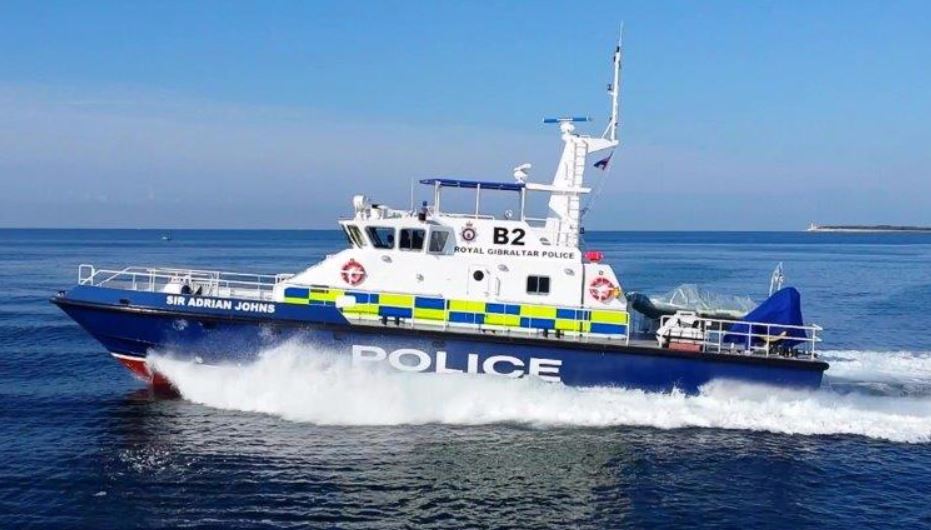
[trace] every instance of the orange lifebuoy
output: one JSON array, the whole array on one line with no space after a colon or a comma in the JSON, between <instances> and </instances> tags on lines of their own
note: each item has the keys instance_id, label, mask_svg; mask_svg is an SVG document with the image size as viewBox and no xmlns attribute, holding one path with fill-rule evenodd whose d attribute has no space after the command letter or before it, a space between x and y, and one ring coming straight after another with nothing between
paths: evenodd
<instances>
[{"instance_id":1,"label":"orange lifebuoy","mask_svg":"<svg viewBox=\"0 0 931 530\"><path fill-rule=\"evenodd\" d=\"M341 270L341 275L343 280L350 285L354 286L363 282L366 277L366 272L364 267L358 262L353 259L351 259L344 264Z\"/></svg>"},{"instance_id":2,"label":"orange lifebuoy","mask_svg":"<svg viewBox=\"0 0 931 530\"><path fill-rule=\"evenodd\" d=\"M605 302L617 296L618 289L609 279L602 277L597 277L589 284L589 291L592 297L601 302Z\"/></svg>"}]
</instances>

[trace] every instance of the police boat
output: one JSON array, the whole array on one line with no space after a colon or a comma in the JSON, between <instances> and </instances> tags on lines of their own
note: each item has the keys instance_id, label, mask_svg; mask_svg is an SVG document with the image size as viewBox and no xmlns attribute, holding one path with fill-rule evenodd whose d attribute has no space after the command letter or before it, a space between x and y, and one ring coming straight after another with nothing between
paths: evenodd
<instances>
[{"instance_id":1,"label":"police boat","mask_svg":"<svg viewBox=\"0 0 931 530\"><path fill-rule=\"evenodd\" d=\"M513 181L499 182L445 178L422 179L433 199L419 208L394 209L358 195L352 198L352 216L338 222L348 241L348 247L297 274L264 275L188 269L133 267L112 270L80 265L77 285L51 299L136 375L154 385L171 385L145 361L152 352L167 352L207 364L254 361L268 347L290 340L306 341L308 356L326 352L348 356L355 365L383 364L400 371L439 374L481 374L511 378L530 377L568 385L632 387L655 391L679 390L692 393L711 380L722 379L801 387L818 387L828 365L817 357L821 327L803 322L797 290L784 287L743 318L715 318L688 310L656 316L645 334L633 332L632 317L647 318L630 309L617 274L598 251L583 248L581 199L591 192L582 179L590 157L599 154L596 166L604 170L618 144L622 50L619 43L613 54L613 82L608 86L612 113L602 136L580 135L575 126L589 118L554 118L543 121L558 126L564 147L550 184L530 181L527 163L516 168ZM489 215L481 207L486 197L511 200L517 209ZM470 195L467 211L455 211L442 200L453 190ZM526 215L533 196L548 201L545 219Z\"/></svg>"}]
</instances>

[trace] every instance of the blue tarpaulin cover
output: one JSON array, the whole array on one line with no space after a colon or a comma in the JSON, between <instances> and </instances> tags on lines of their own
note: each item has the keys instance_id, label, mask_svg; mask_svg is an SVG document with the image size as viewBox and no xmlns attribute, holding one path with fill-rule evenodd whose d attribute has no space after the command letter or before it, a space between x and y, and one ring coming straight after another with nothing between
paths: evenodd
<instances>
[{"instance_id":1,"label":"blue tarpaulin cover","mask_svg":"<svg viewBox=\"0 0 931 530\"><path fill-rule=\"evenodd\" d=\"M803 326L803 320L799 293L794 287L786 287L776 292L744 317L741 321L771 324L781 324L797 326ZM724 343L742 344L749 347L749 338L746 334L751 332L762 337L753 337L753 346L764 344L763 335L767 335L767 326L753 325L746 323L735 323L728 328L729 333L723 339ZM778 343L779 346L792 347L802 341L790 339L804 339L808 336L803 329L787 328L771 325L768 332L769 336L778 336L782 335L786 337Z\"/></svg>"}]
</instances>

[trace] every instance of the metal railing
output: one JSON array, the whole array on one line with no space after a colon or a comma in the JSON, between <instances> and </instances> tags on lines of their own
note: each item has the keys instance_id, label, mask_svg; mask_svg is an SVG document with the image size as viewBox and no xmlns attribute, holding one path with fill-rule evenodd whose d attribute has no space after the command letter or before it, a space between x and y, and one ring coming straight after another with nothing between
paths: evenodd
<instances>
[{"instance_id":1,"label":"metal railing","mask_svg":"<svg viewBox=\"0 0 931 530\"><path fill-rule=\"evenodd\" d=\"M472 213L459 213L447 212L443 212L438 215L442 217L456 218L475 219L494 220L499 219L494 215L490 214ZM501 217L502 221L505 217Z\"/></svg>"},{"instance_id":2,"label":"metal railing","mask_svg":"<svg viewBox=\"0 0 931 530\"><path fill-rule=\"evenodd\" d=\"M703 352L720 353L756 354L815 358L817 353L817 345L822 341L820 334L824 329L817 324L794 325L736 320L707 318L691 314L679 314L661 316L659 331L657 335L661 340L661 346L698 345ZM690 325L665 329L666 325L670 320L681 317L687 318Z\"/></svg>"},{"instance_id":3,"label":"metal railing","mask_svg":"<svg viewBox=\"0 0 931 530\"><path fill-rule=\"evenodd\" d=\"M269 275L175 268L128 267L123 269L98 269L88 264L81 264L78 270L78 284L148 292L163 292L173 294L190 294L226 298L241 298L265 301L272 301L274 285L292 277L292 274Z\"/></svg>"}]
</instances>

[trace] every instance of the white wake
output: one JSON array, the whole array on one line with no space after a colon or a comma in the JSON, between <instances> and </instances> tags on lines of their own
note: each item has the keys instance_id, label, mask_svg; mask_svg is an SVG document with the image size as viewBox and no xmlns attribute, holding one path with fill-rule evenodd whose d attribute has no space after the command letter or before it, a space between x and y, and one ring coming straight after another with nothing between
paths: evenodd
<instances>
[{"instance_id":1,"label":"white wake","mask_svg":"<svg viewBox=\"0 0 931 530\"><path fill-rule=\"evenodd\" d=\"M902 442L931 443L931 395L893 396L831 390L800 391L722 381L705 385L699 395L689 396L677 392L662 394L612 388L572 388L531 379L516 380L489 376L465 375L421 375L350 366L349 357L317 352L307 345L292 343L267 350L251 365L208 366L174 359L169 355L154 355L149 362L172 381L185 399L212 407L270 414L294 421L331 425L388 425L437 423L460 424L517 423L538 426L647 426L665 429L697 427L749 430L808 435L851 434ZM828 375L842 379L868 375L919 380L931 386L931 356L925 354L858 352L830 352L836 359Z\"/></svg>"},{"instance_id":2,"label":"white wake","mask_svg":"<svg viewBox=\"0 0 931 530\"><path fill-rule=\"evenodd\" d=\"M850 350L846 351L825 351L820 356L831 364L828 374L833 378L856 381L880 381L884 382L924 384L931 385L931 352L885 351L869 351Z\"/></svg>"}]
</instances>

